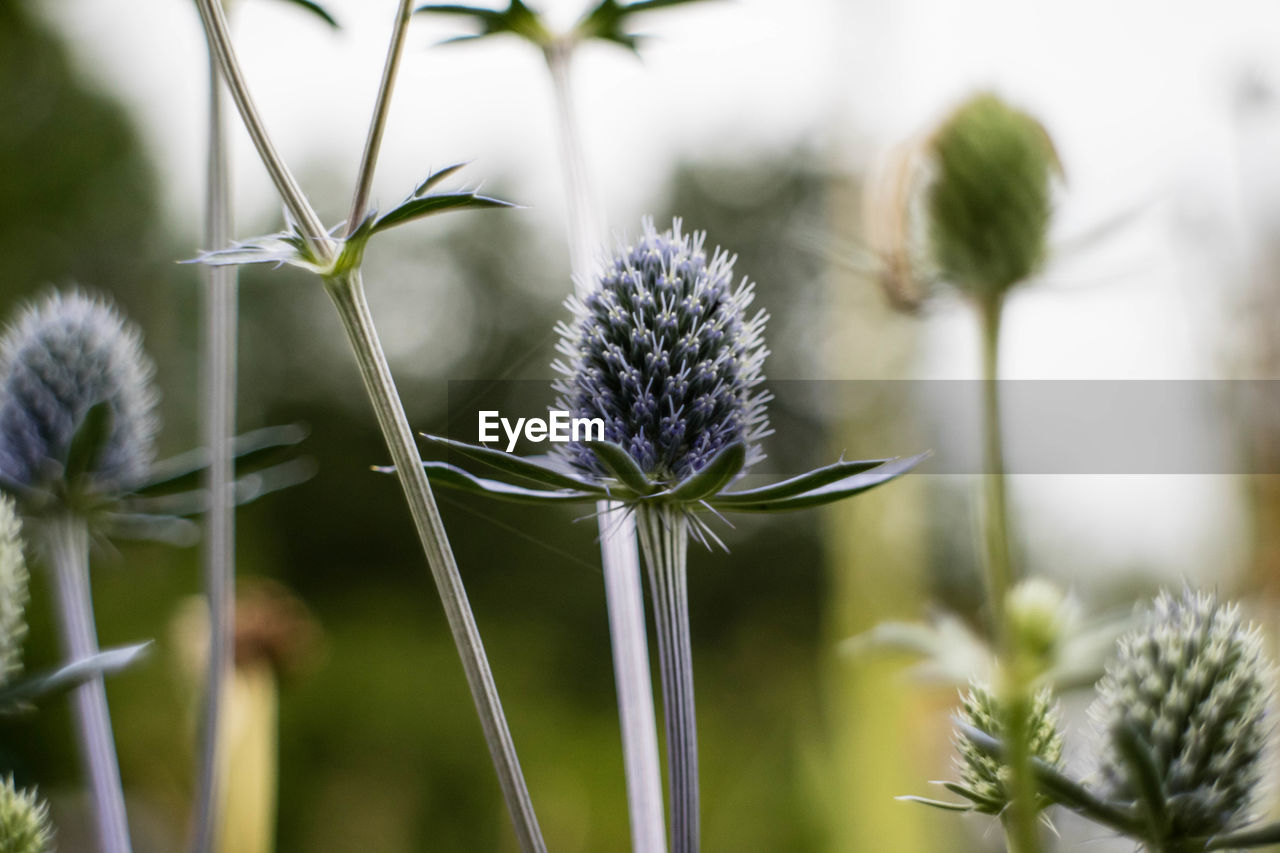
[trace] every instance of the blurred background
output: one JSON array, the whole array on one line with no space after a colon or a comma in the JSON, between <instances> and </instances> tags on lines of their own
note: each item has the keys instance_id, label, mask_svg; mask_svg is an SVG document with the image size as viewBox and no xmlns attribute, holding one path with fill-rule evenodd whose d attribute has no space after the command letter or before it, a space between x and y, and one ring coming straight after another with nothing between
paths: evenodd
<instances>
[{"instance_id":1,"label":"blurred background","mask_svg":"<svg viewBox=\"0 0 1280 853\"><path fill-rule=\"evenodd\" d=\"M1065 166L1049 268L1010 302L1002 374L1017 379L1280 379L1280 60L1280 7L1264 2L1019 3L1014 0L745 0L702 3L645 17L642 58L608 46L584 49L574 75L590 167L613 230L636 229L643 214L683 220L733 252L771 315L769 376L778 380L973 379L979 370L975 326L957 298L940 295L915 318L892 313L877 285L862 189L891 145L926 129L969 92L989 87L1044 120ZM323 292L301 273L250 269L241 278L240 429L304 422L317 476L239 512L240 577L278 582L310 612L278 681L279 851L514 851L516 847L453 648L395 482L368 469L388 461L340 328ZM840 642L883 621L952 613L974 625L980 604L972 478L921 474L825 512L744 519L725 534L732 552L692 552L690 597L700 722L705 848L710 851L984 851L1001 845L988 820L950 816L893 800L949 775L949 686L919 684L905 658L848 654ZM50 285L80 284L110 294L143 326L164 393L162 451L176 453L197 443L198 271L175 263L200 249L207 66L195 5L177 0L0 0L0 297L5 312ZM398 200L433 167L471 159L464 178L525 208L437 218L390 234L368 257L370 298L412 423L429 432L448 427L449 380L550 379L555 325L570 287L550 88L538 54L514 40L436 47L466 24L415 19L374 193L385 206ZM623 778L595 527L568 511L505 507L444 493L439 497L550 848L563 853L628 849ZM1280 579L1280 477L1016 475L1011 489L1022 564L1070 589L1091 617L1121 612L1162 585L1193 581L1241 598L1268 626ZM192 797L195 681L182 620L198 587L197 550L127 544L95 554L93 585L103 645L155 637L158 654L108 685L122 768L140 852L181 849ZM341 31L274 0L236 0L235 31L254 93L279 146L329 223L344 215L395 4L392 0L328 0ZM790 472L820 448L831 459L856 441L884 455L909 453L883 400L822 400L858 385L780 383L767 469ZM36 718L0 721L0 762L51 798L63 851L83 850L85 810L66 702L51 702ZM280 210L251 146L236 126L236 233L247 237L279 228ZM45 577L34 572L28 667L58 660ZM1275 471L1280 419L1243 428L1233 452ZM1126 849L1061 815L1062 848ZM1065 697L1073 755L1089 743L1084 694ZM569 25L584 8L580 0L545 0L548 15Z\"/></svg>"}]
</instances>

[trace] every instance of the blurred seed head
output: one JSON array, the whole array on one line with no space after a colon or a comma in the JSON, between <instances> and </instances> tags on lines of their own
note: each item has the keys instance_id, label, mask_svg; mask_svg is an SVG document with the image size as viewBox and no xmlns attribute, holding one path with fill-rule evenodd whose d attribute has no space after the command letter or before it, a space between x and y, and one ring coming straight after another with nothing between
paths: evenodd
<instances>
[{"instance_id":1,"label":"blurred seed head","mask_svg":"<svg viewBox=\"0 0 1280 853\"><path fill-rule=\"evenodd\" d=\"M679 218L665 231L657 232L651 219L645 219L639 239L618 249L585 299L571 297L568 303L576 319L557 327L561 340L558 349L566 359L553 365L563 376L554 386L560 397L557 405L578 417L604 419L606 439L622 446L652 480L672 482L702 468L723 447L738 440L747 443L747 467L763 457L758 441L768 433L767 395L759 390L766 351L762 338L766 317L762 311L747 319L746 312L754 297L751 283L733 284L733 257L718 249L708 260L704 233L684 234ZM593 477L603 474L593 454L582 445L562 445L572 465Z\"/></svg>"},{"instance_id":2,"label":"blurred seed head","mask_svg":"<svg viewBox=\"0 0 1280 853\"><path fill-rule=\"evenodd\" d=\"M1064 644L1068 639L1069 630L1075 618L1075 608L1064 592L1052 583L1041 578L1031 578L1022 581L1009 591L1006 608L1010 629L1010 638L1024 668L1024 677L1037 678L1054 667Z\"/></svg>"},{"instance_id":3,"label":"blurred seed head","mask_svg":"<svg viewBox=\"0 0 1280 853\"><path fill-rule=\"evenodd\" d=\"M53 834L48 817L48 807L32 790L17 789L11 776L0 781L0 853L49 853L52 849Z\"/></svg>"},{"instance_id":4,"label":"blurred seed head","mask_svg":"<svg viewBox=\"0 0 1280 853\"><path fill-rule=\"evenodd\" d=\"M930 252L939 276L978 300L994 299L1039 270L1046 258L1048 230L1052 213L1051 176L1059 167L1052 141L1038 120L989 93L979 94L966 101L933 133L926 146L933 173L925 193Z\"/></svg>"},{"instance_id":5,"label":"blurred seed head","mask_svg":"<svg viewBox=\"0 0 1280 853\"><path fill-rule=\"evenodd\" d=\"M28 599L28 575L20 524L13 501L7 497L0 496L0 685L7 683L22 670L22 647L27 631L25 609Z\"/></svg>"},{"instance_id":6,"label":"blurred seed head","mask_svg":"<svg viewBox=\"0 0 1280 853\"><path fill-rule=\"evenodd\" d=\"M18 491L49 492L62 488L108 494L124 493L146 475L152 461L158 423L155 412L157 397L152 382L155 367L142 348L140 331L105 300L74 291L51 294L25 308L0 339L0 478ZM106 433L80 483L67 483L67 463L73 440L92 409L104 403L107 416Z\"/></svg>"},{"instance_id":7,"label":"blurred seed head","mask_svg":"<svg viewBox=\"0 0 1280 853\"><path fill-rule=\"evenodd\" d=\"M1151 754L1166 793L1174 837L1207 837L1248 820L1263 773L1263 756L1269 729L1267 708L1273 677L1257 627L1243 623L1236 606L1220 603L1214 595L1185 590L1179 597L1164 591L1155 601L1144 626L1120 639L1116 656L1098 685L1098 698L1090 712L1108 743L1101 756L1101 774L1111 797L1120 800L1136 800L1140 786L1115 739L1124 726L1134 733Z\"/></svg>"},{"instance_id":8,"label":"blurred seed head","mask_svg":"<svg viewBox=\"0 0 1280 853\"><path fill-rule=\"evenodd\" d=\"M963 734L958 734L954 740L962 786L977 811L998 816L1010 804L1011 772L998 759L988 755ZM1033 696L1029 729L1031 755L1049 766L1060 769L1063 765L1063 744L1059 712L1051 690L1045 686ZM974 683L962 697L958 716L961 721L995 738L1003 738L1006 729L1003 710L996 696L982 684ZM1048 798L1037 796L1037 811L1051 805Z\"/></svg>"}]
</instances>

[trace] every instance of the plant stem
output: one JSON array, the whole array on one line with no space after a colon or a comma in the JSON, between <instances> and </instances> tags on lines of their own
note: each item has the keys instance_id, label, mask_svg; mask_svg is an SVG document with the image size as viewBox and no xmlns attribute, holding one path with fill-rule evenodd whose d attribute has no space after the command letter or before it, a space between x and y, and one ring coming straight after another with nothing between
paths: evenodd
<instances>
[{"instance_id":1,"label":"plant stem","mask_svg":"<svg viewBox=\"0 0 1280 853\"><path fill-rule=\"evenodd\" d=\"M600 542L618 706L633 853L666 853L664 808L640 565L634 520L617 505L602 501L598 506ZM572 95L570 72L573 43L559 40L543 50L552 83L556 107L559 148L568 213L570 262L577 297L585 298L594 287L601 217L594 202Z\"/></svg>"},{"instance_id":2,"label":"plant stem","mask_svg":"<svg viewBox=\"0 0 1280 853\"><path fill-rule=\"evenodd\" d=\"M366 301L359 268L323 280L344 325L369 397L390 452L455 641L522 851L526 853L543 853L545 848L482 644L448 540ZM286 205L319 261L333 261L335 246L268 137L240 70L218 0L196 0L208 39L243 120ZM370 182L381 132L376 126L385 121L393 77L384 76L363 162L356 187ZM389 55L398 55L405 25L402 3ZM394 72L398 60L388 59L388 70Z\"/></svg>"},{"instance_id":3,"label":"plant stem","mask_svg":"<svg viewBox=\"0 0 1280 853\"><path fill-rule=\"evenodd\" d=\"M201 16L210 50L217 62L244 124L260 156L288 211L297 222L303 236L319 261L330 261L334 253L334 245L314 208L308 202L301 188L274 147L250 93L232 44L221 0L195 0Z\"/></svg>"},{"instance_id":4,"label":"plant stem","mask_svg":"<svg viewBox=\"0 0 1280 853\"><path fill-rule=\"evenodd\" d=\"M1032 688L1023 657L1008 623L1007 599L1014 580L1010 543L999 385L999 352L1003 299L1002 295L991 295L979 301L978 307L982 349L984 436L985 541L988 589L1001 668L1000 701L1008 750L1007 760L1011 773L1011 804L1004 823L1009 849L1015 853L1037 853L1039 846L1036 803L1037 787L1032 764L1030 718L1032 703Z\"/></svg>"},{"instance_id":5,"label":"plant stem","mask_svg":"<svg viewBox=\"0 0 1280 853\"><path fill-rule=\"evenodd\" d=\"M641 507L637 512L637 529L649 574L659 649L671 807L671 853L697 853L699 846L699 795L696 721L688 609L687 568L688 522L682 513L670 507Z\"/></svg>"},{"instance_id":6,"label":"plant stem","mask_svg":"<svg viewBox=\"0 0 1280 853\"><path fill-rule=\"evenodd\" d=\"M210 631L207 679L203 711L193 853L210 853L215 849L222 811L226 768L222 736L222 711L232 670L235 594L234 466L231 453L236 411L237 269L232 266L206 266L204 291L203 392L204 443L209 457L205 485L209 498L202 552ZM205 246L210 251L229 244L232 231L229 169L221 80L215 60L210 56L210 75Z\"/></svg>"},{"instance_id":7,"label":"plant stem","mask_svg":"<svg viewBox=\"0 0 1280 853\"><path fill-rule=\"evenodd\" d=\"M346 226L346 232L349 237L358 227L365 214L390 105L413 5L411 0L400 0L382 76L359 170L351 207Z\"/></svg>"},{"instance_id":8,"label":"plant stem","mask_svg":"<svg viewBox=\"0 0 1280 853\"><path fill-rule=\"evenodd\" d=\"M86 771L90 781L100 848L105 853L130 853L130 841L124 799L111 727L103 677L99 674L75 689L71 696ZM70 515L61 515L49 521L44 535L54 580L64 655L69 662L87 658L99 652L89 583L88 536L84 520Z\"/></svg>"},{"instance_id":9,"label":"plant stem","mask_svg":"<svg viewBox=\"0 0 1280 853\"><path fill-rule=\"evenodd\" d=\"M639 560L637 549L635 520L617 503L599 503L602 560L618 705L633 853L666 853L664 809L653 697Z\"/></svg>"},{"instance_id":10,"label":"plant stem","mask_svg":"<svg viewBox=\"0 0 1280 853\"><path fill-rule=\"evenodd\" d=\"M592 289L591 276L596 264L594 258L600 247L600 220L591 190L582 142L571 90L570 71L573 42L555 41L544 49L544 56L552 81L557 114L558 138L567 201L571 267L580 296Z\"/></svg>"},{"instance_id":11,"label":"plant stem","mask_svg":"<svg viewBox=\"0 0 1280 853\"><path fill-rule=\"evenodd\" d=\"M1003 299L999 296L991 296L978 304L982 351L982 363L985 509L984 519L988 592L992 609L993 624L998 638L1003 634L1005 622L1005 603L1012 581L1000 398L998 365Z\"/></svg>"},{"instance_id":12,"label":"plant stem","mask_svg":"<svg viewBox=\"0 0 1280 853\"><path fill-rule=\"evenodd\" d=\"M370 314L358 269L340 277L325 280L326 289L339 313L357 361L362 378L388 448L445 611L447 620L459 654L522 851L529 853L546 850L470 605L410 428Z\"/></svg>"}]
</instances>

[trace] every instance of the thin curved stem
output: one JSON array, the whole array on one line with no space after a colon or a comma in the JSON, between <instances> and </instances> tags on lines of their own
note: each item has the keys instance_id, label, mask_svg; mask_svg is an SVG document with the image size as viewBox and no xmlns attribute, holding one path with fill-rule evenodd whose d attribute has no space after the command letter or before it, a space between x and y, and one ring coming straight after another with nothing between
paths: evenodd
<instances>
[{"instance_id":1,"label":"thin curved stem","mask_svg":"<svg viewBox=\"0 0 1280 853\"><path fill-rule=\"evenodd\" d=\"M349 237L358 227L366 211L381 143L388 115L391 98L397 76L413 5L411 0L401 0L397 10L397 14L374 109L359 170L351 207L346 226L346 233Z\"/></svg>"},{"instance_id":2,"label":"thin curved stem","mask_svg":"<svg viewBox=\"0 0 1280 853\"><path fill-rule=\"evenodd\" d=\"M370 314L358 270L347 275L325 281L326 288L342 320L358 364L363 381L392 459L441 600L462 663L521 848L526 853L545 853L545 847L471 608L408 422Z\"/></svg>"},{"instance_id":3,"label":"thin curved stem","mask_svg":"<svg viewBox=\"0 0 1280 853\"><path fill-rule=\"evenodd\" d=\"M125 805L103 678L100 673L72 691L71 699L85 767L90 782L98 840L103 853L128 853L131 849ZM89 658L99 652L89 583L88 536L84 520L66 514L50 521L44 535L53 576L64 655L69 662Z\"/></svg>"},{"instance_id":4,"label":"thin curved stem","mask_svg":"<svg viewBox=\"0 0 1280 853\"><path fill-rule=\"evenodd\" d=\"M232 674L235 591L234 477L232 451L236 407L237 269L232 266L206 266L203 313L203 428L209 463L205 480L209 497L202 551L210 630L207 678L201 727L201 748L197 784L196 816L192 846L193 853L210 853L215 849L222 810L226 770L221 731L226 688ZM205 247L213 251L228 246L232 231L230 176L223 105L223 89L216 61L210 56L210 76Z\"/></svg>"},{"instance_id":5,"label":"thin curved stem","mask_svg":"<svg viewBox=\"0 0 1280 853\"><path fill-rule=\"evenodd\" d=\"M333 258L334 246L318 215L308 201L300 186L275 148L252 98L232 45L221 0L195 0L201 16L210 50L217 62L244 124L288 211L298 223L304 237L319 260L327 262Z\"/></svg>"},{"instance_id":6,"label":"thin curved stem","mask_svg":"<svg viewBox=\"0 0 1280 853\"><path fill-rule=\"evenodd\" d=\"M697 853L700 841L698 763L696 719L688 609L687 568L688 522L681 512L667 507L655 508L642 507L638 512L637 529L650 580L659 648L670 793L672 853Z\"/></svg>"}]
</instances>

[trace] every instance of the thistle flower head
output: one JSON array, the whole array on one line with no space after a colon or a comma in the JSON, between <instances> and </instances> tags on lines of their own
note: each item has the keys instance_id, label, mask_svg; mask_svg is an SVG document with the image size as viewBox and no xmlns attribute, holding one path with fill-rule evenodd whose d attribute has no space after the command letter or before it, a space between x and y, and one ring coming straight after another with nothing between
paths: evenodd
<instances>
[{"instance_id":1,"label":"thistle flower head","mask_svg":"<svg viewBox=\"0 0 1280 853\"><path fill-rule=\"evenodd\" d=\"M928 231L933 263L942 277L979 300L995 297L1038 271L1045 257L1051 212L1051 175L1058 165L1051 139L1035 117L1012 107L993 94L983 92L962 104L935 132L927 144L935 173L927 190Z\"/></svg>"},{"instance_id":2,"label":"thistle flower head","mask_svg":"<svg viewBox=\"0 0 1280 853\"><path fill-rule=\"evenodd\" d=\"M717 249L709 259L704 249L705 233L682 234L680 219L662 233L646 218L639 239L618 249L585 299L571 298L569 304L576 316L571 324L559 324L559 350L566 359L553 365L564 376L555 383L560 408L570 411L575 418L602 418L605 439L622 447L651 481L670 484L700 470L721 449L737 441L747 445L745 469L763 456L758 441L768 433L767 395L759 390L766 351L761 336L767 318L762 311L749 318L745 314L753 299L752 284L733 282L734 257ZM580 444L568 444L568 460L578 470L594 478L604 474L594 454Z\"/></svg>"},{"instance_id":3,"label":"thistle flower head","mask_svg":"<svg viewBox=\"0 0 1280 853\"><path fill-rule=\"evenodd\" d=\"M1267 709L1272 676L1257 627L1242 623L1237 606L1221 604L1214 595L1185 591L1177 597L1165 591L1157 598L1144 626L1119 640L1117 656L1098 685L1099 696L1091 713L1109 743L1101 758L1101 774L1112 798L1131 802L1142 796L1142 779L1130 760L1120 739L1126 731L1148 753L1166 799L1171 837L1208 837L1247 820L1262 773L1262 756L1268 732Z\"/></svg>"},{"instance_id":4,"label":"thistle flower head","mask_svg":"<svg viewBox=\"0 0 1280 853\"><path fill-rule=\"evenodd\" d=\"M962 733L954 739L961 782L956 790L972 802L975 811L996 815L1000 814L1010 803L1010 771L1001 761L981 749ZM1060 728L1060 715L1050 689L1045 686L1034 695L1031 706L1029 726L1031 755L1051 767L1059 770L1063 764L1063 740ZM1003 710L997 698L983 685L974 683L962 697L958 716L961 721L995 738L1003 738L1005 729ZM1043 809L1051 803L1048 798L1037 796L1037 809Z\"/></svg>"},{"instance_id":5,"label":"thistle flower head","mask_svg":"<svg viewBox=\"0 0 1280 853\"><path fill-rule=\"evenodd\" d=\"M48 807L33 791L16 788L12 776L0 781L0 853L48 853L52 848L52 831L48 817Z\"/></svg>"},{"instance_id":6,"label":"thistle flower head","mask_svg":"<svg viewBox=\"0 0 1280 853\"><path fill-rule=\"evenodd\" d=\"M20 523L12 499L0 496L0 685L7 683L21 670L22 644L26 634L25 608L28 600L28 572L26 567Z\"/></svg>"},{"instance_id":7,"label":"thistle flower head","mask_svg":"<svg viewBox=\"0 0 1280 853\"><path fill-rule=\"evenodd\" d=\"M140 332L108 303L80 292L54 293L27 307L0 340L0 480L20 491L48 492L64 488L110 494L125 491L144 477L150 467L157 425L152 363L142 349ZM99 431L88 454L81 461L84 471L71 470L73 446L87 424Z\"/></svg>"}]
</instances>

